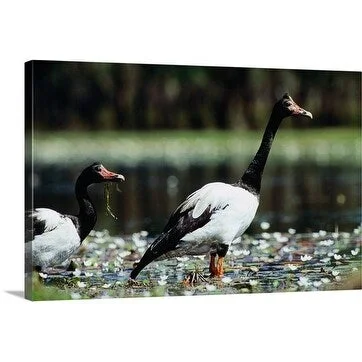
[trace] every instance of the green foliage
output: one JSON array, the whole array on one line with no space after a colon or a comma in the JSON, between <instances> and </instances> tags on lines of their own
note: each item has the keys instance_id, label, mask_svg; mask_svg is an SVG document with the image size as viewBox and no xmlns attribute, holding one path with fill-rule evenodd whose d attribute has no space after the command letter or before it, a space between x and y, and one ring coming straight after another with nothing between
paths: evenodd
<instances>
[{"instance_id":1,"label":"green foliage","mask_svg":"<svg viewBox=\"0 0 362 362\"><path fill-rule=\"evenodd\" d=\"M234 158L241 162L244 157L246 163L257 149L261 136L261 131L208 131L141 131L133 132L129 131L115 132L100 131L95 133L91 132L73 132L69 131L53 132L37 132L35 136L34 161L39 164L69 163L85 163L95 159L100 159L119 163L121 157L122 163L134 165L138 162L146 162L159 161L176 164L187 164L193 161L206 162L224 161ZM361 150L360 134L353 129L343 128L324 128L320 129L296 130L284 129L277 135L278 140L273 147L271 162L280 159L294 161L314 159L318 153L319 162L326 162L330 163L347 162L360 165L361 159ZM26 156L31 157L31 153Z\"/></svg>"},{"instance_id":2,"label":"green foliage","mask_svg":"<svg viewBox=\"0 0 362 362\"><path fill-rule=\"evenodd\" d=\"M57 300L65 300L72 299L70 293L65 290L60 289L54 286L46 286L41 278L37 272L33 272L32 281L32 300L36 301Z\"/></svg>"}]
</instances>

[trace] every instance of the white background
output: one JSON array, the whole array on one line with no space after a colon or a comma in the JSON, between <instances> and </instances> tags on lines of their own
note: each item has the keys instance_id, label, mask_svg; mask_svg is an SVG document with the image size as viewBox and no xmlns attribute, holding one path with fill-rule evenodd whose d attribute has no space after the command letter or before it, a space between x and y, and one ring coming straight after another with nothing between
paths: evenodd
<instances>
[{"instance_id":1,"label":"white background","mask_svg":"<svg viewBox=\"0 0 362 362\"><path fill-rule=\"evenodd\" d=\"M186 297L30 303L12 293L23 289L23 163L24 157L23 134L23 62L32 59L75 60L121 62L242 66L314 69L361 70L361 20L356 1L333 2L299 1L294 5L289 1L251 1L252 5L242 6L230 1L130 1L131 5L118 1L5 1L1 7L0 21L1 53L0 101L1 109L1 178L0 329L0 357L2 361L25 359L58 361L95 360L149 360L153 361L186 360L276 360L280 361L323 360L355 360L360 353L361 291L294 293L204 297Z\"/></svg>"}]
</instances>

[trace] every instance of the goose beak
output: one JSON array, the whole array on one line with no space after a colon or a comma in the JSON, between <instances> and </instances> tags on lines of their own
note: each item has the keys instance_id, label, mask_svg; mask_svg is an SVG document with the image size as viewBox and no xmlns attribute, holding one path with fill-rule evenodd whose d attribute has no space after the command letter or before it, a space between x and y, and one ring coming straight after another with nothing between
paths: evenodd
<instances>
[{"instance_id":1,"label":"goose beak","mask_svg":"<svg viewBox=\"0 0 362 362\"><path fill-rule=\"evenodd\" d=\"M118 182L119 181L125 181L125 177L123 175L119 174L113 172L108 170L103 166L100 172L100 174L105 180L110 181Z\"/></svg>"},{"instance_id":2,"label":"goose beak","mask_svg":"<svg viewBox=\"0 0 362 362\"><path fill-rule=\"evenodd\" d=\"M283 95L283 99L288 99L292 102L292 106L291 108L293 117L294 116L303 116L313 119L313 116L311 112L305 110L298 105L296 103L287 92Z\"/></svg>"},{"instance_id":3,"label":"goose beak","mask_svg":"<svg viewBox=\"0 0 362 362\"><path fill-rule=\"evenodd\" d=\"M117 178L116 176L116 180L123 181L125 181L125 177L124 176L120 174L116 174Z\"/></svg>"},{"instance_id":4,"label":"goose beak","mask_svg":"<svg viewBox=\"0 0 362 362\"><path fill-rule=\"evenodd\" d=\"M313 119L313 116L311 112L307 111L300 107L296 104L294 103L293 111L292 115L295 116L302 116L307 117L311 119Z\"/></svg>"},{"instance_id":5,"label":"goose beak","mask_svg":"<svg viewBox=\"0 0 362 362\"><path fill-rule=\"evenodd\" d=\"M301 109L300 111L300 115L304 117L309 117L307 118L313 119L313 115L312 113L305 110L306 109Z\"/></svg>"}]
</instances>

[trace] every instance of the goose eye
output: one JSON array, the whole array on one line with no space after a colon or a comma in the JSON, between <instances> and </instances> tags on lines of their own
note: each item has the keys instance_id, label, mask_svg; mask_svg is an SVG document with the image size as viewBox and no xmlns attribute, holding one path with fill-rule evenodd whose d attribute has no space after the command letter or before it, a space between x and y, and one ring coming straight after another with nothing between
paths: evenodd
<instances>
[{"instance_id":1,"label":"goose eye","mask_svg":"<svg viewBox=\"0 0 362 362\"><path fill-rule=\"evenodd\" d=\"M289 101L285 103L285 106L289 107L291 105L291 101L290 103Z\"/></svg>"},{"instance_id":2,"label":"goose eye","mask_svg":"<svg viewBox=\"0 0 362 362\"><path fill-rule=\"evenodd\" d=\"M95 171L100 172L101 171L101 167L100 166L96 166L95 169Z\"/></svg>"}]
</instances>

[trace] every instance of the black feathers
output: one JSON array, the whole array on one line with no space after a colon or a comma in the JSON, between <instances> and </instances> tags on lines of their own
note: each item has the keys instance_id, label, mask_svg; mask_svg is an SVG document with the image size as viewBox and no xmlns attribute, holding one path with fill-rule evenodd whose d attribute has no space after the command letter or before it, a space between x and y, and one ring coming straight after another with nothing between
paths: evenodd
<instances>
[{"instance_id":1,"label":"black feathers","mask_svg":"<svg viewBox=\"0 0 362 362\"><path fill-rule=\"evenodd\" d=\"M209 206L198 219L192 216L193 208L191 208L181 212L179 207L171 216L162 233L150 246L145 253L140 261L132 272L130 276L131 279L135 279L139 273L143 268L154 260L180 247L180 241L185 235L194 231L202 227L208 223L212 215L216 210L210 210Z\"/></svg>"},{"instance_id":2,"label":"black feathers","mask_svg":"<svg viewBox=\"0 0 362 362\"><path fill-rule=\"evenodd\" d=\"M40 219L37 216L37 215L36 211L26 211L25 214L25 242L28 242L33 240L36 235L39 235L44 233L45 232L46 224L46 220Z\"/></svg>"}]
</instances>

